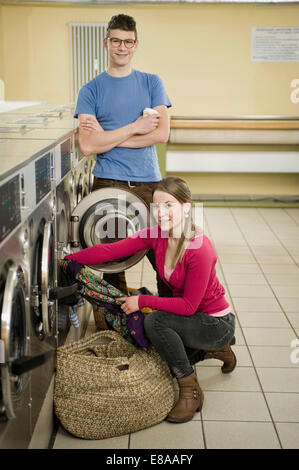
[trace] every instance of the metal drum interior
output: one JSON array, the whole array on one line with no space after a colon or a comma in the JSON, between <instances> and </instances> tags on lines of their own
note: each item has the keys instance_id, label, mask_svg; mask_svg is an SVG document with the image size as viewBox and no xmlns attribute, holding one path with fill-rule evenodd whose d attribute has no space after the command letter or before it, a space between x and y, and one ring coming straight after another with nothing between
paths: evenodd
<instances>
[{"instance_id":1,"label":"metal drum interior","mask_svg":"<svg viewBox=\"0 0 299 470\"><path fill-rule=\"evenodd\" d=\"M111 243L126 238L143 229L149 226L150 220L148 208L142 199L128 191L117 188L104 188L92 192L80 202L73 212L71 219L72 233L72 246L84 248L100 244ZM93 269L111 273L123 271L134 265L141 260L148 250L144 250L131 256L98 265L92 265Z\"/></svg>"}]
</instances>

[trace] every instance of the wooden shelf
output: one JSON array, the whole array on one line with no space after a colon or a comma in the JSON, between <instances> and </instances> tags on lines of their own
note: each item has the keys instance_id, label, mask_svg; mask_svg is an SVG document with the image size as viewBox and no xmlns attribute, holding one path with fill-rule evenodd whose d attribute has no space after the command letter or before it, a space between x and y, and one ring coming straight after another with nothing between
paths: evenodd
<instances>
[{"instance_id":1,"label":"wooden shelf","mask_svg":"<svg viewBox=\"0 0 299 470\"><path fill-rule=\"evenodd\" d=\"M247 130L299 130L299 120L200 120L188 119L180 120L174 119L170 121L170 127L173 129L229 129L233 130L238 129Z\"/></svg>"}]
</instances>

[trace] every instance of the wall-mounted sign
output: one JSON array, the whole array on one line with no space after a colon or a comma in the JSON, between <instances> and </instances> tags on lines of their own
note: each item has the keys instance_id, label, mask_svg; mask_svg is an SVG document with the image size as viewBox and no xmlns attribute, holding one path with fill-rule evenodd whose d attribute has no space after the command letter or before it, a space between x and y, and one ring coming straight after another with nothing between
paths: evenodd
<instances>
[{"instance_id":1,"label":"wall-mounted sign","mask_svg":"<svg viewBox=\"0 0 299 470\"><path fill-rule=\"evenodd\" d=\"M299 61L299 27L285 27L259 28L256 27L252 29L251 61L270 62L290 62Z\"/></svg>"}]
</instances>

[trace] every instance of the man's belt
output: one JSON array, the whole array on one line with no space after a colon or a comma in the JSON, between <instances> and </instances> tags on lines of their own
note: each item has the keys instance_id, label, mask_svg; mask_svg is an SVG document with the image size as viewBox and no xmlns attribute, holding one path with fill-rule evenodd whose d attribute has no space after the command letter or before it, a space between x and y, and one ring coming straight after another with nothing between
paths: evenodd
<instances>
[{"instance_id":1,"label":"man's belt","mask_svg":"<svg viewBox=\"0 0 299 470\"><path fill-rule=\"evenodd\" d=\"M129 187L133 187L140 186L140 185L148 183L150 184L153 182L140 182L132 181L120 180L105 178L98 178L98 177L96 178L104 181L108 181L115 182L121 184L126 185Z\"/></svg>"}]
</instances>

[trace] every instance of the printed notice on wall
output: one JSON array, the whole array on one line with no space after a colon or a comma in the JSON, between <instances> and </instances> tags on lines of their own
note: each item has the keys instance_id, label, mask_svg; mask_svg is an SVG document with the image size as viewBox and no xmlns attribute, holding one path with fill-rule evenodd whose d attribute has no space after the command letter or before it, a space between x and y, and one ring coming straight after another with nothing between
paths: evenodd
<instances>
[{"instance_id":1,"label":"printed notice on wall","mask_svg":"<svg viewBox=\"0 0 299 470\"><path fill-rule=\"evenodd\" d=\"M277 27L273 28L252 28L252 36L251 59L252 61L273 62L290 62L299 61L299 27L290 27L280 28Z\"/></svg>"}]
</instances>

